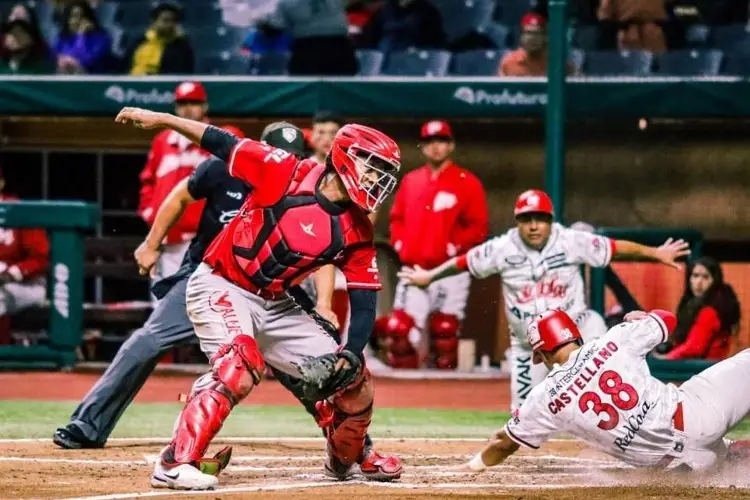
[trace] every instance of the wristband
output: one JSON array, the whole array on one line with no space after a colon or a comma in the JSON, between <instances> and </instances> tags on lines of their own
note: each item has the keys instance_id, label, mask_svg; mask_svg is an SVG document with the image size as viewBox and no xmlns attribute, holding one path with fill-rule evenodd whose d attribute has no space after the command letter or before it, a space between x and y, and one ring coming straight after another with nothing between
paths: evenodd
<instances>
[{"instance_id":1,"label":"wristband","mask_svg":"<svg viewBox=\"0 0 750 500\"><path fill-rule=\"evenodd\" d=\"M469 461L468 465L471 470L475 472L481 472L487 469L487 467L484 463L482 458L482 454L483 453L479 452Z\"/></svg>"}]
</instances>

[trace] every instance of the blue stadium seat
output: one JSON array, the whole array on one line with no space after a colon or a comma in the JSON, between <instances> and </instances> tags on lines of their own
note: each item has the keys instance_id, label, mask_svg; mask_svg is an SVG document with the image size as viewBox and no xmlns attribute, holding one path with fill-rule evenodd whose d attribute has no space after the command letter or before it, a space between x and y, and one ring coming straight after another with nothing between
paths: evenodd
<instances>
[{"instance_id":1,"label":"blue stadium seat","mask_svg":"<svg viewBox=\"0 0 750 500\"><path fill-rule=\"evenodd\" d=\"M680 50L667 52L658 57L657 72L662 75L683 76L718 75L722 63L723 53L717 50Z\"/></svg>"},{"instance_id":2,"label":"blue stadium seat","mask_svg":"<svg viewBox=\"0 0 750 500\"><path fill-rule=\"evenodd\" d=\"M257 54L251 55L250 70L250 74L262 76L280 76L288 74L288 67L290 56L289 52L269 52L264 54Z\"/></svg>"},{"instance_id":3,"label":"blue stadium seat","mask_svg":"<svg viewBox=\"0 0 750 500\"><path fill-rule=\"evenodd\" d=\"M595 50L599 49L599 40L600 34L599 27L595 25L579 25L573 29L573 45L586 51Z\"/></svg>"},{"instance_id":4,"label":"blue stadium seat","mask_svg":"<svg viewBox=\"0 0 750 500\"><path fill-rule=\"evenodd\" d=\"M118 3L119 7L116 19L120 25L124 27L129 32L136 27L140 28L149 24L151 20L150 13L152 6L150 2L146 0L131 0Z\"/></svg>"},{"instance_id":5,"label":"blue stadium seat","mask_svg":"<svg viewBox=\"0 0 750 500\"><path fill-rule=\"evenodd\" d=\"M188 32L197 52L203 52L216 53L226 51L235 52L239 50L246 34L246 30L242 30L232 27L228 27L221 25L216 26L208 25L206 27L193 29Z\"/></svg>"},{"instance_id":6,"label":"blue stadium seat","mask_svg":"<svg viewBox=\"0 0 750 500\"><path fill-rule=\"evenodd\" d=\"M508 45L510 30L506 26L499 23L495 23L493 22L478 30L478 32L487 36L493 41L498 49L503 49L509 46Z\"/></svg>"},{"instance_id":7,"label":"blue stadium seat","mask_svg":"<svg viewBox=\"0 0 750 500\"><path fill-rule=\"evenodd\" d=\"M213 26L222 24L223 16L223 11L217 2L208 2L204 0L198 1L190 1L182 3L183 9L183 22L188 29L203 27Z\"/></svg>"},{"instance_id":8,"label":"blue stadium seat","mask_svg":"<svg viewBox=\"0 0 750 500\"><path fill-rule=\"evenodd\" d=\"M712 30L710 39L712 48L725 51L738 50L742 48L746 49L745 51L750 52L750 34L745 24L733 24L735 25L715 26Z\"/></svg>"},{"instance_id":9,"label":"blue stadium seat","mask_svg":"<svg viewBox=\"0 0 750 500\"><path fill-rule=\"evenodd\" d=\"M443 27L449 40L456 40L474 31L478 31L484 29L492 20L492 15L495 8L495 4L494 0L444 0L434 2L441 14L443 21Z\"/></svg>"},{"instance_id":10,"label":"blue stadium seat","mask_svg":"<svg viewBox=\"0 0 750 500\"><path fill-rule=\"evenodd\" d=\"M531 0L499 0L493 16L495 20L499 21L508 26L518 26L522 17L531 10L533 6Z\"/></svg>"},{"instance_id":11,"label":"blue stadium seat","mask_svg":"<svg viewBox=\"0 0 750 500\"><path fill-rule=\"evenodd\" d=\"M498 74L498 67L504 51L492 50L475 50L454 54L452 61L452 74L458 76L494 76Z\"/></svg>"},{"instance_id":12,"label":"blue stadium seat","mask_svg":"<svg viewBox=\"0 0 750 500\"><path fill-rule=\"evenodd\" d=\"M724 63L722 74L734 76L750 76L750 53L744 52L745 51L733 53L725 54Z\"/></svg>"},{"instance_id":13,"label":"blue stadium seat","mask_svg":"<svg viewBox=\"0 0 750 500\"><path fill-rule=\"evenodd\" d=\"M384 55L382 52L375 50L359 50L356 54L359 64L359 69L358 76L375 76L380 74L384 59Z\"/></svg>"},{"instance_id":14,"label":"blue stadium seat","mask_svg":"<svg viewBox=\"0 0 750 500\"><path fill-rule=\"evenodd\" d=\"M244 75L248 74L250 66L250 57L244 54L225 52L209 54L199 55L196 59L196 73L200 75Z\"/></svg>"},{"instance_id":15,"label":"blue stadium seat","mask_svg":"<svg viewBox=\"0 0 750 500\"><path fill-rule=\"evenodd\" d=\"M653 56L650 52L642 51L591 51L586 53L584 68L584 74L592 76L641 76L649 74L653 60Z\"/></svg>"},{"instance_id":16,"label":"blue stadium seat","mask_svg":"<svg viewBox=\"0 0 750 500\"><path fill-rule=\"evenodd\" d=\"M695 24L688 27L685 31L685 37L686 43L689 48L704 48L708 45L711 32L711 27L701 24Z\"/></svg>"},{"instance_id":17,"label":"blue stadium seat","mask_svg":"<svg viewBox=\"0 0 750 500\"><path fill-rule=\"evenodd\" d=\"M568 58L575 68L577 73L582 73L585 63L585 51L578 49L571 49L568 53Z\"/></svg>"},{"instance_id":18,"label":"blue stadium seat","mask_svg":"<svg viewBox=\"0 0 750 500\"><path fill-rule=\"evenodd\" d=\"M446 51L431 51L409 50L407 51L391 53L388 57L385 66L382 74L394 76L444 76L447 72L451 57L451 53Z\"/></svg>"},{"instance_id":19,"label":"blue stadium seat","mask_svg":"<svg viewBox=\"0 0 750 500\"><path fill-rule=\"evenodd\" d=\"M108 26L112 25L116 22L117 18L119 4L108 1L99 4L96 8L96 13L99 23L104 26Z\"/></svg>"}]
</instances>

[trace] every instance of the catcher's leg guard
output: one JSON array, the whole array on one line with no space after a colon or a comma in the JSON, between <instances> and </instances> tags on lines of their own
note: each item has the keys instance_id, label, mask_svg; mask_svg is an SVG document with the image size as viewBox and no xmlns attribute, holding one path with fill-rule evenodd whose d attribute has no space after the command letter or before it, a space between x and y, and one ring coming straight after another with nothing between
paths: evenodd
<instances>
[{"instance_id":1,"label":"catcher's leg guard","mask_svg":"<svg viewBox=\"0 0 750 500\"><path fill-rule=\"evenodd\" d=\"M448 370L457 368L458 358L458 334L461 322L457 316L440 312L434 312L429 319L429 329L432 340L432 348L435 359L435 368Z\"/></svg>"},{"instance_id":2,"label":"catcher's leg guard","mask_svg":"<svg viewBox=\"0 0 750 500\"><path fill-rule=\"evenodd\" d=\"M416 350L409 340L409 333L415 325L414 319L407 313L403 310L397 309L390 314L385 321L381 319L376 322L376 334L381 336L385 339L384 344L387 350L387 363L394 368L399 368L416 369L419 365L419 357Z\"/></svg>"},{"instance_id":3,"label":"catcher's leg guard","mask_svg":"<svg viewBox=\"0 0 750 500\"><path fill-rule=\"evenodd\" d=\"M167 464L190 464L208 474L216 474L228 464L228 457L221 453L213 459L204 459L203 457L213 437L218 433L233 407L248 395L254 386L260 381L265 368L265 363L254 339L247 335L236 335L230 343L221 347L211 360L212 372L202 377L196 383L188 402L181 413L175 425L173 440L162 455L162 461Z\"/></svg>"},{"instance_id":4,"label":"catcher's leg guard","mask_svg":"<svg viewBox=\"0 0 750 500\"><path fill-rule=\"evenodd\" d=\"M366 447L366 436L372 418L374 389L369 370L365 366L359 377L347 388L334 396L331 401L322 401L317 404L318 423L325 430L327 441L327 457L325 468L328 475L342 480L351 476L353 463L359 463L361 472L367 479L385 481L396 479L401 476L402 464L398 458L382 456L370 447Z\"/></svg>"}]
</instances>

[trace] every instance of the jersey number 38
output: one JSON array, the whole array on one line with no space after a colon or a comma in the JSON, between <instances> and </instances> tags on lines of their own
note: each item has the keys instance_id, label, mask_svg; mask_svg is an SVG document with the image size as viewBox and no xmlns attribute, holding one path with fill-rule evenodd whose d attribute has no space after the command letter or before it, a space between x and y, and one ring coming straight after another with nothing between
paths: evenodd
<instances>
[{"instance_id":1,"label":"jersey number 38","mask_svg":"<svg viewBox=\"0 0 750 500\"><path fill-rule=\"evenodd\" d=\"M583 414L591 410L598 416L606 417L599 421L597 426L601 429L607 431L615 428L619 422L619 414L616 409L627 411L632 409L638 404L639 396L637 392L633 386L623 382L621 377L616 371L608 370L602 373L599 379L598 384L601 391L611 399L611 404L602 401L598 393L591 391L582 394L579 400L579 409Z\"/></svg>"}]
</instances>

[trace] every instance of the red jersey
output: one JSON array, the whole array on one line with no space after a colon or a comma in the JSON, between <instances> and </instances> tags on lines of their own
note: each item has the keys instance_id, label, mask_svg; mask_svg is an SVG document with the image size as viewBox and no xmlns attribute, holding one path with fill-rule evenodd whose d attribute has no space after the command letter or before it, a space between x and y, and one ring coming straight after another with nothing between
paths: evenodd
<instances>
[{"instance_id":1,"label":"red jersey","mask_svg":"<svg viewBox=\"0 0 750 500\"><path fill-rule=\"evenodd\" d=\"M485 191L476 175L450 162L436 173L427 165L408 173L400 183L390 215L390 233L391 243L405 265L418 265L426 269L434 268L453 256L463 253L485 240L488 234L488 210Z\"/></svg>"},{"instance_id":2,"label":"red jersey","mask_svg":"<svg viewBox=\"0 0 750 500\"><path fill-rule=\"evenodd\" d=\"M197 166L211 155L180 134L170 130L165 130L157 134L153 142L146 165L140 175L141 186L138 213L147 223L151 225L161 205L168 195L177 184L192 174ZM195 236L202 211L206 200L201 200L187 206L182 216L169 231L166 237L166 244L172 244L190 240Z\"/></svg>"},{"instance_id":3,"label":"red jersey","mask_svg":"<svg viewBox=\"0 0 750 500\"><path fill-rule=\"evenodd\" d=\"M688 359L722 360L728 358L730 347L731 332L722 330L721 323L717 310L710 306L704 306L698 313L684 341L666 354L665 359L671 360Z\"/></svg>"},{"instance_id":4,"label":"red jersey","mask_svg":"<svg viewBox=\"0 0 750 500\"><path fill-rule=\"evenodd\" d=\"M0 227L0 272L8 271L17 281L21 281L43 275L47 272L49 265L49 244L45 230L34 228L12 228ZM17 201L17 198L4 195L0 195L0 202Z\"/></svg>"},{"instance_id":5,"label":"red jersey","mask_svg":"<svg viewBox=\"0 0 750 500\"><path fill-rule=\"evenodd\" d=\"M230 174L253 187L237 215L214 240L203 258L220 275L234 284L268 299L276 299L284 296L288 288L301 282L318 268L331 263L340 268L346 278L348 288L380 289L372 226L365 212L352 203L344 206L330 202L317 191L327 167L311 160L299 160L288 152L248 139L239 142L232 151L228 164Z\"/></svg>"}]
</instances>

